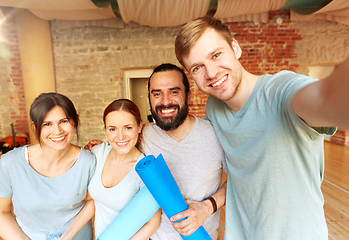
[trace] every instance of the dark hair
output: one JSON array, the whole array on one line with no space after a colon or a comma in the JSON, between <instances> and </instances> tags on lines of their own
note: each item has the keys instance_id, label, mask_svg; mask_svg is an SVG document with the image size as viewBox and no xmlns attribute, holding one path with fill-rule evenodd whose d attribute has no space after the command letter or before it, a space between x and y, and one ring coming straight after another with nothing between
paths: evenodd
<instances>
[{"instance_id":1,"label":"dark hair","mask_svg":"<svg viewBox=\"0 0 349 240\"><path fill-rule=\"evenodd\" d=\"M160 72L173 71L177 71L181 73L182 75L182 83L184 84L185 88L185 95L187 99L188 94L190 91L190 87L188 79L184 71L184 70L173 64L169 63L163 63L155 68L149 78L148 83L148 94L149 104L150 102L150 91L149 93L150 83L151 77L152 77L154 73Z\"/></svg>"},{"instance_id":2,"label":"dark hair","mask_svg":"<svg viewBox=\"0 0 349 240\"><path fill-rule=\"evenodd\" d=\"M135 103L128 99L117 99L119 100L115 100L108 105L105 109L103 115L103 120L105 129L106 127L106 116L110 113L116 111L125 111L133 115L135 118L138 125L139 126L142 121L141 116L139 109ZM136 146L137 147L139 143L141 132L138 136L138 140Z\"/></svg>"},{"instance_id":3,"label":"dark hair","mask_svg":"<svg viewBox=\"0 0 349 240\"><path fill-rule=\"evenodd\" d=\"M76 129L77 139L78 137L78 133L79 117L72 101L67 97L61 94L53 92L47 93L41 93L33 102L30 108L30 117L33 123L34 123L35 129L34 128L36 138L40 141L40 136L44 119L47 114L56 106L61 107L69 121Z\"/></svg>"},{"instance_id":4,"label":"dark hair","mask_svg":"<svg viewBox=\"0 0 349 240\"><path fill-rule=\"evenodd\" d=\"M224 38L230 47L233 40L233 37L228 27L219 20L209 16L204 16L197 19L188 23L182 27L176 37L175 42L175 52L177 59L184 68L186 68L183 59L189 55L191 49L196 43L200 37L204 34L207 29L213 29Z\"/></svg>"}]
</instances>

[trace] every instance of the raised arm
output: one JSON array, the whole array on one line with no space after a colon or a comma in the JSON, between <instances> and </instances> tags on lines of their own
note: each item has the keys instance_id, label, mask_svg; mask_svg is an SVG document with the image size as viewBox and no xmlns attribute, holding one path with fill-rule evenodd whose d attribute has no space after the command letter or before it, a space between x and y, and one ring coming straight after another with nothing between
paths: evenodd
<instances>
[{"instance_id":1,"label":"raised arm","mask_svg":"<svg viewBox=\"0 0 349 240\"><path fill-rule=\"evenodd\" d=\"M28 240L30 240L26 235L21 229L17 223L14 217L11 212L11 205L12 201L11 198L0 198L0 236L4 239Z\"/></svg>"},{"instance_id":2,"label":"raised arm","mask_svg":"<svg viewBox=\"0 0 349 240\"><path fill-rule=\"evenodd\" d=\"M309 125L315 127L327 127L336 126L343 130L349 131L349 58L342 63L336 66L334 70L330 76L319 81L311 84L298 91L294 97L292 104L295 113Z\"/></svg>"},{"instance_id":3,"label":"raised arm","mask_svg":"<svg viewBox=\"0 0 349 240\"><path fill-rule=\"evenodd\" d=\"M210 199L206 199L200 202L195 201L188 199L186 201L188 205L188 209L175 215L169 219L173 222L172 224L175 230L181 234L181 235L186 236L190 235L198 229L206 220L209 216L215 212L213 204ZM227 182L224 182L218 190L211 196L214 200L216 204L217 209L218 209L225 205L226 193ZM187 218L179 222L174 222L183 218Z\"/></svg>"}]
</instances>

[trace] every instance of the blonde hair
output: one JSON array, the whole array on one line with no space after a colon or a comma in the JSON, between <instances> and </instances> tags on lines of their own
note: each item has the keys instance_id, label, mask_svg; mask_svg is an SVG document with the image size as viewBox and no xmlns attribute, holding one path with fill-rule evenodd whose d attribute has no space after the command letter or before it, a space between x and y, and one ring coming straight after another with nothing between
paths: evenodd
<instances>
[{"instance_id":1,"label":"blonde hair","mask_svg":"<svg viewBox=\"0 0 349 240\"><path fill-rule=\"evenodd\" d=\"M177 59L184 68L185 68L183 59L189 55L191 49L207 29L213 29L226 40L230 47L233 38L228 27L221 22L221 21L208 16L204 16L197 19L188 23L181 28L175 40L175 52Z\"/></svg>"}]
</instances>

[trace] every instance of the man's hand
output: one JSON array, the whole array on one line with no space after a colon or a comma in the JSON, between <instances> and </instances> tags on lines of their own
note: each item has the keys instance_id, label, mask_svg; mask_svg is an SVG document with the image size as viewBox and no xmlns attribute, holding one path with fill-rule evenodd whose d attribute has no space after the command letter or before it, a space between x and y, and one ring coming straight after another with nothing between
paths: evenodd
<instances>
[{"instance_id":1,"label":"man's hand","mask_svg":"<svg viewBox=\"0 0 349 240\"><path fill-rule=\"evenodd\" d=\"M89 140L89 142L85 147L84 145L84 149L91 151L93 146L98 145L104 142L100 140L95 140L95 139L93 140Z\"/></svg>"},{"instance_id":2,"label":"man's hand","mask_svg":"<svg viewBox=\"0 0 349 240\"><path fill-rule=\"evenodd\" d=\"M205 221L212 213L213 212L213 208L211 202L207 200L200 202L195 201L188 199L187 198L186 202L188 206L188 209L175 215L171 217L172 224L175 230L184 236L188 236L195 232ZM174 222L176 221L183 218L187 218L179 222Z\"/></svg>"}]
</instances>

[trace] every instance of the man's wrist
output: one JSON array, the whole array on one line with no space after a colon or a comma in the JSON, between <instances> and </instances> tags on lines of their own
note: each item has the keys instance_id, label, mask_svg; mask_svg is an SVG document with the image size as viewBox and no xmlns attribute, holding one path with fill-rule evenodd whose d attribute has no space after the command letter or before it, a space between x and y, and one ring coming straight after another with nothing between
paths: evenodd
<instances>
[{"instance_id":1,"label":"man's wrist","mask_svg":"<svg viewBox=\"0 0 349 240\"><path fill-rule=\"evenodd\" d=\"M206 201L204 200L209 200L211 202L213 210L212 214L216 212L217 210L217 205L215 199L211 196L208 197L203 200Z\"/></svg>"}]
</instances>

